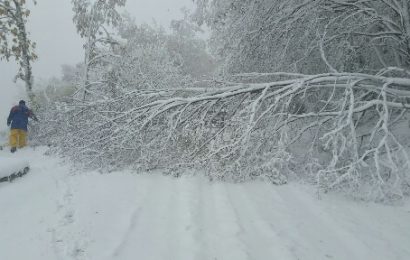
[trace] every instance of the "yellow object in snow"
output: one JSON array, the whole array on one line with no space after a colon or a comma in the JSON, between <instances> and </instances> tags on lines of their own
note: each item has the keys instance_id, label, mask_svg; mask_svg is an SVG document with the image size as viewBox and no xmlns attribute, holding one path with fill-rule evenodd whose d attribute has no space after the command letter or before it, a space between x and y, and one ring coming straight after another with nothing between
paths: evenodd
<instances>
[{"instance_id":1,"label":"yellow object in snow","mask_svg":"<svg viewBox=\"0 0 410 260\"><path fill-rule=\"evenodd\" d=\"M10 147L21 148L25 147L26 145L26 140L27 132L23 130L19 129L11 129L10 134L9 141Z\"/></svg>"}]
</instances>

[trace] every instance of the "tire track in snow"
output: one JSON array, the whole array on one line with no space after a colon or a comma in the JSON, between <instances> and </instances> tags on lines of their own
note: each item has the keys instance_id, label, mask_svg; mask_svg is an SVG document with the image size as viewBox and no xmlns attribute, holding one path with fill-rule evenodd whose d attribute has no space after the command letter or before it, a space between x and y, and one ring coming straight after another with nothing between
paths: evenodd
<instances>
[{"instance_id":1,"label":"tire track in snow","mask_svg":"<svg viewBox=\"0 0 410 260\"><path fill-rule=\"evenodd\" d=\"M299 259L294 253L290 244L283 240L283 238L277 230L272 229L268 221L262 218L254 208L254 201L250 200L248 196L249 190L244 188L244 184L226 184L227 191L227 195L234 208L239 221L244 226L243 231L240 235L242 240L245 241L250 259Z\"/></svg>"},{"instance_id":2,"label":"tire track in snow","mask_svg":"<svg viewBox=\"0 0 410 260\"><path fill-rule=\"evenodd\" d=\"M55 248L57 254L63 259L87 260L86 247L89 242L88 235L85 230L81 228L77 231L75 226L76 222L76 212L73 205L74 191L73 189L76 185L72 183L77 177L69 173L65 173L60 176L60 180L57 180L56 185L60 188L58 189L63 191L57 205L57 212L60 216L60 220L56 227L53 228L53 248Z\"/></svg>"},{"instance_id":3,"label":"tire track in snow","mask_svg":"<svg viewBox=\"0 0 410 260\"><path fill-rule=\"evenodd\" d=\"M145 189L143 193L143 199L140 201L138 201L139 204L135 206L135 208L129 219L129 223L124 234L121 239L119 243L115 248L112 253L111 256L113 259L117 259L121 254L121 253L128 245L133 234L134 233L139 221L140 221L140 217L143 210L143 204L144 206L147 202L150 192L154 187L155 189L155 182L151 181L149 186L145 186L144 185Z\"/></svg>"},{"instance_id":4,"label":"tire track in snow","mask_svg":"<svg viewBox=\"0 0 410 260\"><path fill-rule=\"evenodd\" d=\"M226 183L218 183L220 182L207 185L206 190L202 195L203 208L203 212L201 220L204 246L199 259L209 260L207 259L223 260L227 259L244 260L251 259L247 252L247 246L241 238L240 234L244 232L243 227L240 222L237 214L228 196L226 188Z\"/></svg>"},{"instance_id":5,"label":"tire track in snow","mask_svg":"<svg viewBox=\"0 0 410 260\"><path fill-rule=\"evenodd\" d=\"M56 229L58 224L54 224L54 226L49 228L49 233L50 231L52 235L51 238L51 242L53 251L58 260L64 259L63 253L58 244L62 242L58 237ZM57 198L56 201L56 213L58 213L62 210L63 206L63 199L62 201L63 196L61 194L61 197ZM60 181L57 179L55 175L53 175L53 180L57 191L60 191L61 189ZM58 220L61 221L61 218Z\"/></svg>"},{"instance_id":6,"label":"tire track in snow","mask_svg":"<svg viewBox=\"0 0 410 260\"><path fill-rule=\"evenodd\" d=\"M195 222L196 228L193 235L199 246L197 254L193 259L203 260L208 259L215 259L215 255L211 254L216 251L213 247L212 250L210 244L206 237L208 228L207 227L207 221L206 217L209 201L205 199L209 196L204 192L204 180L200 178L196 178L194 195L197 199L197 204L192 208L193 212L192 216ZM209 186L208 182L205 183Z\"/></svg>"},{"instance_id":7,"label":"tire track in snow","mask_svg":"<svg viewBox=\"0 0 410 260\"><path fill-rule=\"evenodd\" d=\"M304 217L305 212L298 207L294 208L289 202L287 197L280 196L278 190L283 186L277 186L269 184L255 183L257 184L247 184L244 189L248 191L242 194L246 195L242 199L249 201L248 205L250 205L259 219L268 225L267 229L274 233L276 233L281 240L288 248L291 255L291 259L310 259L304 252L311 250L316 251L316 257L320 249L305 247L307 246L300 241L309 241L312 239L301 233L299 227L304 225L305 215ZM317 231L316 227L311 227ZM265 207L261 207L261 205L266 205Z\"/></svg>"},{"instance_id":8,"label":"tire track in snow","mask_svg":"<svg viewBox=\"0 0 410 260\"><path fill-rule=\"evenodd\" d=\"M199 207L198 189L197 188L198 179L185 176L171 181L175 184L173 189L175 194L172 197L173 205L169 205L170 218L168 220L169 224L167 230L170 234L174 234L174 238L170 245L174 251L173 259L180 260L187 260L198 259L197 257L201 248L198 239L198 224L196 212Z\"/></svg>"},{"instance_id":9,"label":"tire track in snow","mask_svg":"<svg viewBox=\"0 0 410 260\"><path fill-rule=\"evenodd\" d=\"M139 207L135 209L130 218L129 224L127 230L121 240L121 241L118 246L117 245L112 255L113 258L117 258L124 249L132 234L134 230L137 225L138 219L141 213L142 209L142 207Z\"/></svg>"},{"instance_id":10,"label":"tire track in snow","mask_svg":"<svg viewBox=\"0 0 410 260\"><path fill-rule=\"evenodd\" d=\"M151 259L174 259L172 255L176 249L172 248L171 244L175 239L172 234L165 232L168 225L172 225L175 223L168 223L167 220L169 216L169 210L172 205L172 200L173 188L175 188L175 182L169 178L161 176L150 176L151 188L146 190L146 198L140 205L141 209L138 214L138 220L133 228L127 231L122 243L120 247L115 249L112 255L112 259L135 259L135 255L138 253L140 259L148 260Z\"/></svg>"},{"instance_id":11,"label":"tire track in snow","mask_svg":"<svg viewBox=\"0 0 410 260\"><path fill-rule=\"evenodd\" d=\"M383 215L384 211L373 214L362 208L358 215L352 208L359 206L355 202L351 202L346 206L343 201L339 201L337 206L338 212L333 212L328 208L331 204L324 200L318 200L304 192L302 188L297 186L291 186L286 189L292 196L289 197L299 200L299 203L304 206L305 211L311 213L317 222L332 232L329 234L334 234L336 241L341 241L339 247L344 248L342 257L353 259L403 259L402 256L407 255L409 251L406 243L400 245L391 241L389 237L386 237L383 231L386 231L382 220L373 222L374 219L378 217L378 214ZM400 233L400 228L395 229L394 239L397 240ZM390 248L382 251L378 248ZM399 253L400 249L407 249ZM290 201L296 204L295 199ZM394 221L390 220L388 221L394 224ZM340 248L333 249L340 251ZM356 231L360 229L360 234ZM406 237L401 237L406 241ZM286 191L281 193L285 195ZM361 216L365 212L367 214ZM391 214L387 214L391 218ZM410 238L407 234L407 239ZM386 233L391 234L391 232Z\"/></svg>"},{"instance_id":12,"label":"tire track in snow","mask_svg":"<svg viewBox=\"0 0 410 260\"><path fill-rule=\"evenodd\" d=\"M256 214L269 224L272 230L280 233L282 241L287 241L294 255L299 259L328 259L332 258L341 259L379 259L373 254L371 249L367 250L362 250L365 245L352 233L348 232L320 207L320 201L316 199L309 193L301 191L296 187L289 186L285 187L279 187L264 185L260 186L251 193L248 185L247 199L254 203L249 203L255 210ZM271 200L270 207L261 207L262 204L257 201L260 197L263 193ZM280 200L280 204L275 202ZM276 216L274 220L271 219Z\"/></svg>"},{"instance_id":13,"label":"tire track in snow","mask_svg":"<svg viewBox=\"0 0 410 260\"><path fill-rule=\"evenodd\" d=\"M356 235L349 232L342 227L326 212L320 206L320 200L314 198L311 194L301 191L298 187L290 185L278 193L276 189L277 194L287 201L287 205L291 205L291 214L295 212L303 215L298 215L299 217L303 217L303 224L298 228L301 233L298 237L306 237L311 238L306 240L306 248L317 248L315 253L316 258L322 254L322 259L333 258L337 254L344 254L337 256L337 258L350 259L377 259L378 256L373 254L371 249L367 250L362 249L367 247L356 236ZM337 244L337 248L333 246Z\"/></svg>"}]
</instances>

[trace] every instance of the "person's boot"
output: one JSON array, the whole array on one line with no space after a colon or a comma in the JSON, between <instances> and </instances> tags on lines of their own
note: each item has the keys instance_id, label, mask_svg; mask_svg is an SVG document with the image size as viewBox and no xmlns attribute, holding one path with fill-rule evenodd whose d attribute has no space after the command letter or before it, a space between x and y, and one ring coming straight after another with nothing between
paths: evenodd
<instances>
[{"instance_id":1,"label":"person's boot","mask_svg":"<svg viewBox=\"0 0 410 260\"><path fill-rule=\"evenodd\" d=\"M15 153L16 151L16 147L12 147L10 151L12 152L10 153Z\"/></svg>"}]
</instances>

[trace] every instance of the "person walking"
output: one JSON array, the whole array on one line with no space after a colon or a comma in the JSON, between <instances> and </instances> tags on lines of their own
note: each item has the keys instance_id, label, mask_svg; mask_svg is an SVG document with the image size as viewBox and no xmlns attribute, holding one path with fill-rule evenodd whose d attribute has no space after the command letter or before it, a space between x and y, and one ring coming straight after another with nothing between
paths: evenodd
<instances>
[{"instance_id":1,"label":"person walking","mask_svg":"<svg viewBox=\"0 0 410 260\"><path fill-rule=\"evenodd\" d=\"M11 126L11 129L9 139L9 143L11 148L11 152L14 153L18 148L22 148L27 145L26 140L27 136L27 132L28 118L38 121L37 117L34 114L26 105L24 100L20 100L18 105L13 107L10 112L9 116L7 120L7 126Z\"/></svg>"}]
</instances>

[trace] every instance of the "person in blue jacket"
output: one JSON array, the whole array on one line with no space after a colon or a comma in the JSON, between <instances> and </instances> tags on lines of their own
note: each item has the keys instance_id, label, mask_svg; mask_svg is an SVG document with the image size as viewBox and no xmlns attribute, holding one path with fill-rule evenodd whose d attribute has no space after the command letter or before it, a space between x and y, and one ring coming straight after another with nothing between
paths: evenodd
<instances>
[{"instance_id":1,"label":"person in blue jacket","mask_svg":"<svg viewBox=\"0 0 410 260\"><path fill-rule=\"evenodd\" d=\"M26 105L24 100L20 100L18 105L13 107L10 112L9 116L7 120L7 126L11 126L9 141L12 153L14 153L17 148L22 148L26 146L28 118L32 118L33 120L38 121L37 117L33 113Z\"/></svg>"}]
</instances>

